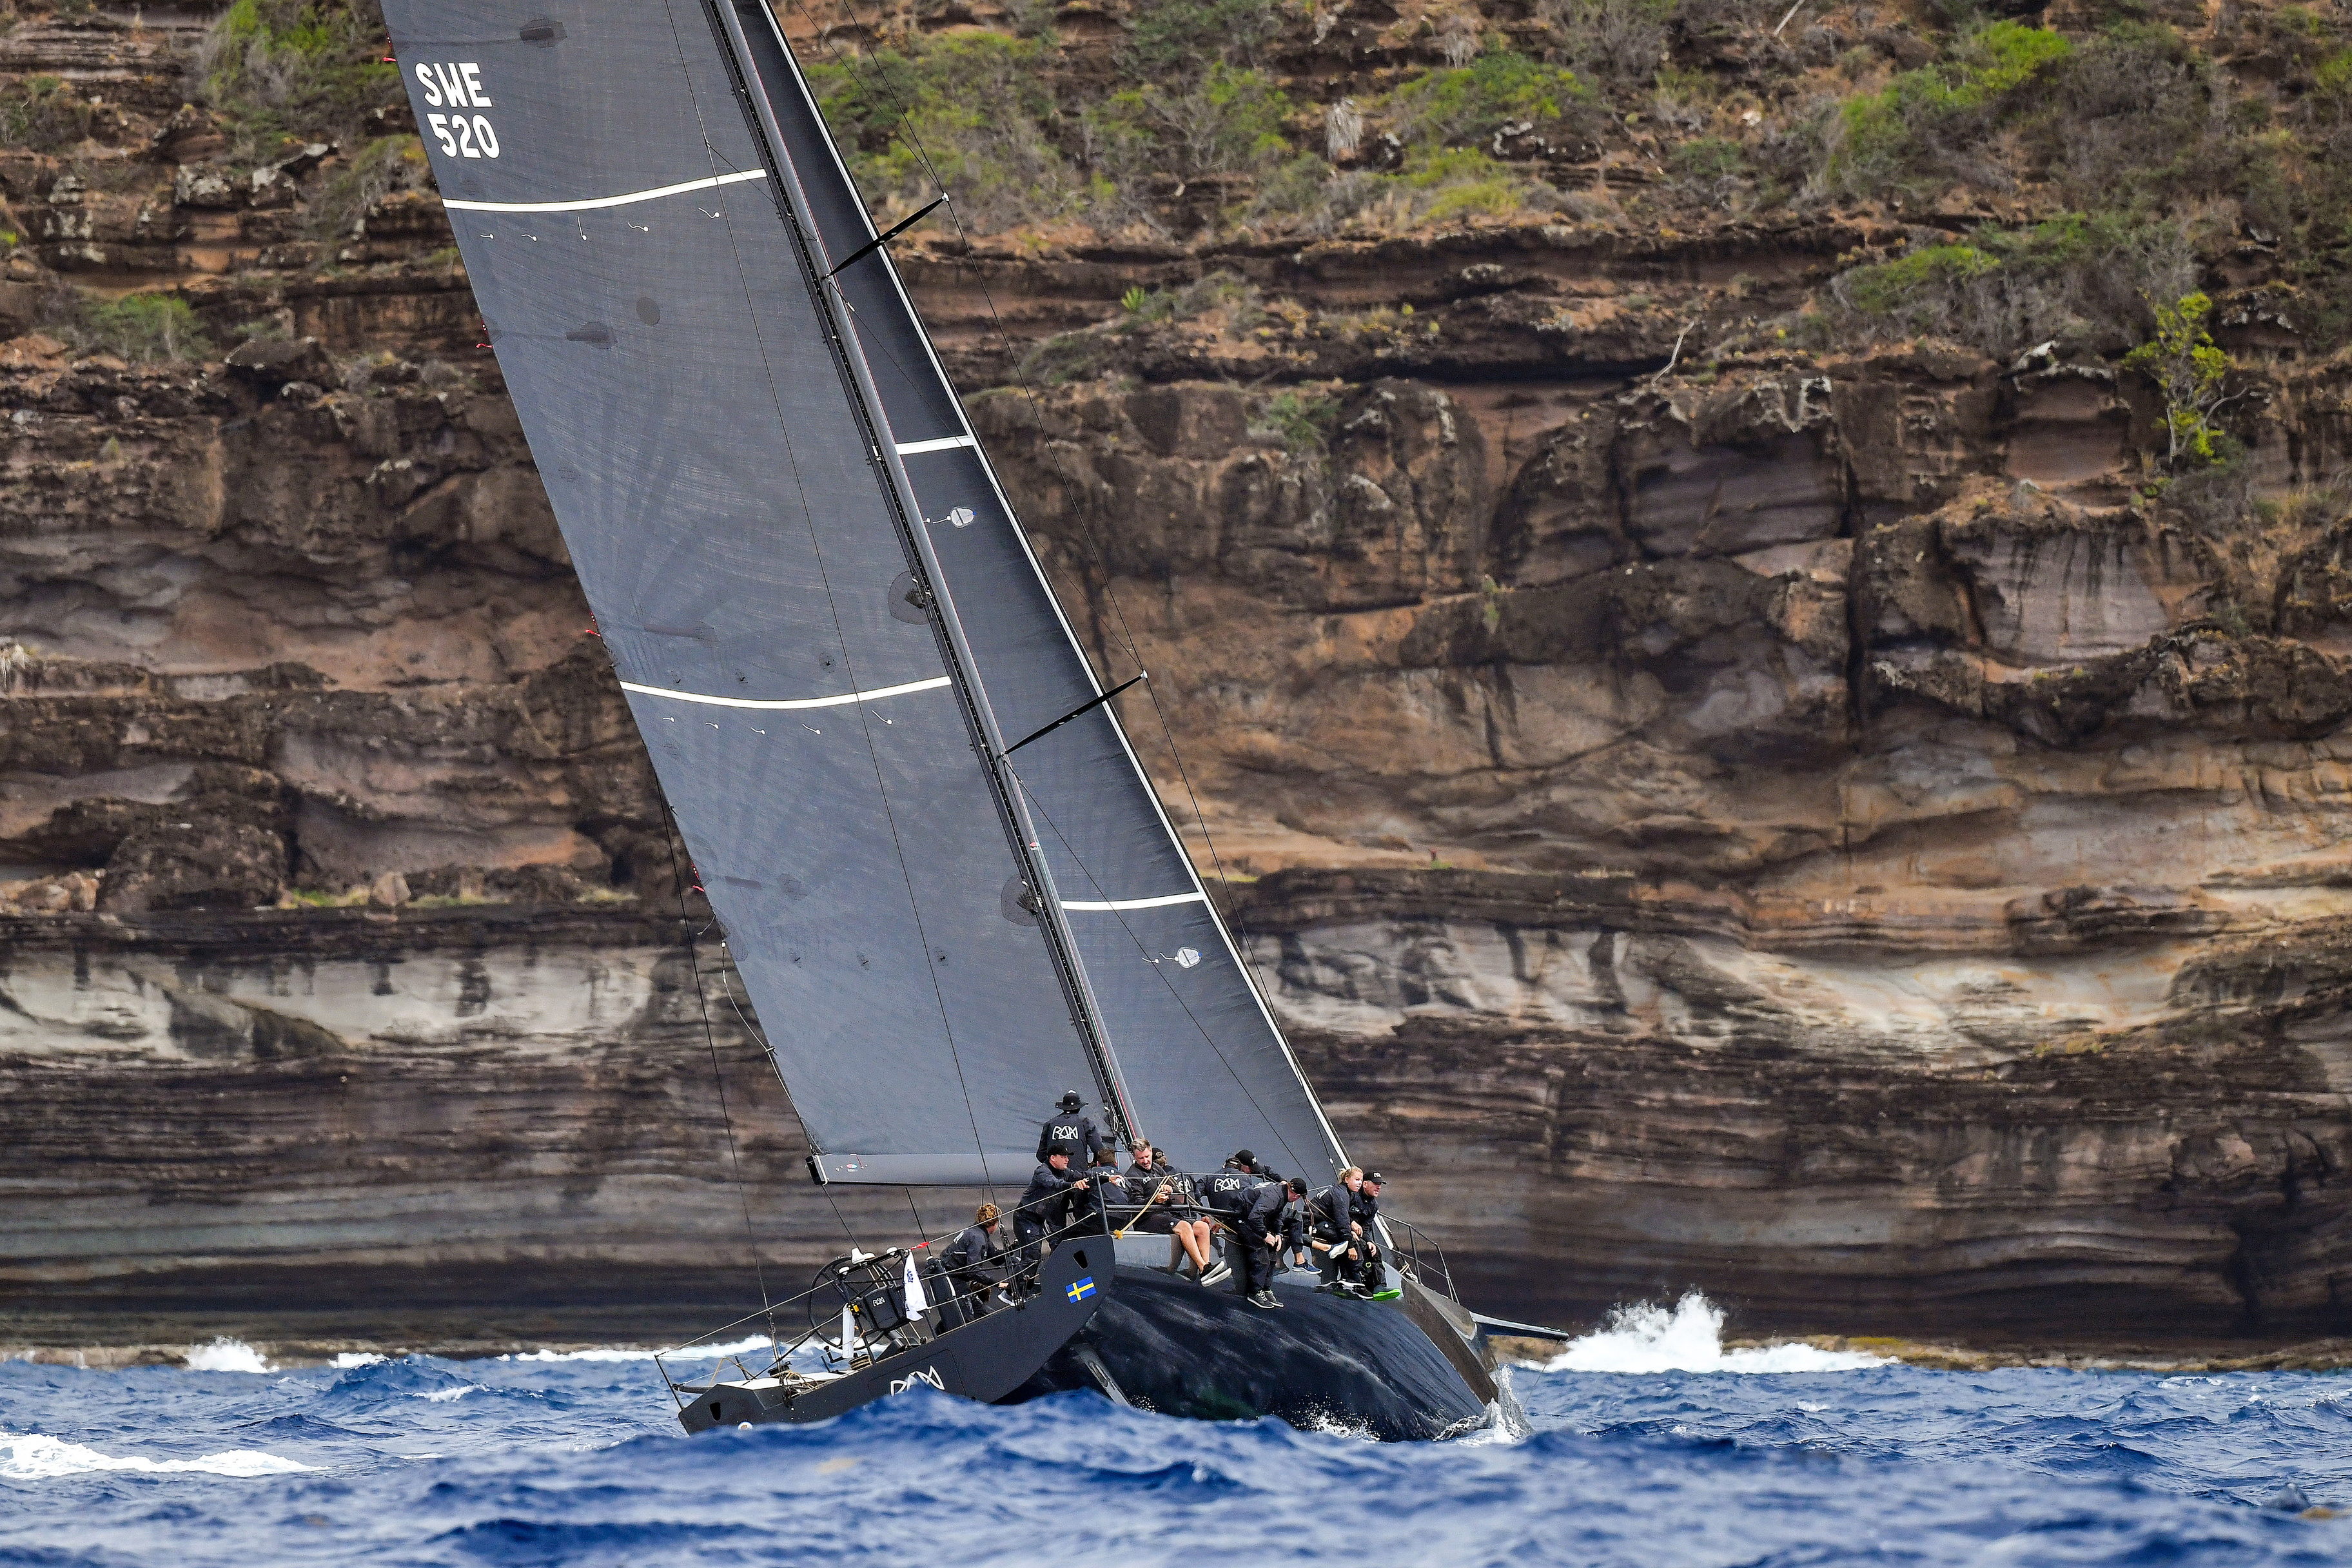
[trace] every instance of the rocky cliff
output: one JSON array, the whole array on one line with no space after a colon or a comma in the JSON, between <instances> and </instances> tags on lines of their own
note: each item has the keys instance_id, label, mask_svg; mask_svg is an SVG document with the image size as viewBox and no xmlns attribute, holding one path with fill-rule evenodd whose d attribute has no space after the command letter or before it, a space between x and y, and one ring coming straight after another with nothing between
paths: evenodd
<instances>
[{"instance_id":1,"label":"rocky cliff","mask_svg":"<svg viewBox=\"0 0 2352 1568\"><path fill-rule=\"evenodd\" d=\"M1696 1284L1765 1323L1818 1331L2275 1335L2344 1330L2352 1259L2352 950L2345 389L2321 222L2343 53L2330 20L2294 9L1995 23L1846 5L1803 16L1618 1L1526 12L1353 2L1273 18L1202 79L1142 73L1197 6L787 14L880 208L905 208L919 134L966 219L905 246L906 269L1074 614L1107 671L1154 675L1124 711L1349 1142L1498 1309L1560 1316ZM20 6L0 47L9 250L0 343L0 1276L26 1310L91 1312L177 1303L742 1300L746 1224L771 1269L802 1269L843 1233L740 1018L699 905L682 909L662 815L397 106L364 76L257 100L277 5L211 17ZM2092 211L2098 146L2175 157L2186 102L2234 170ZM923 96L946 70L1005 69L1023 113L962 128ZM861 1194L845 1221L881 1227L898 1197ZM1255 153L1216 151L1252 101Z\"/></svg>"}]
</instances>

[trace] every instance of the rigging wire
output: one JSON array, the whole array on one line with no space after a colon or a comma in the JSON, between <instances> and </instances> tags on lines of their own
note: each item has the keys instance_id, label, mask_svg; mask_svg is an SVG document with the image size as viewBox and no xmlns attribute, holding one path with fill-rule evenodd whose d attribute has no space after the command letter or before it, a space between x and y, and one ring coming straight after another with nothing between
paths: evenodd
<instances>
[{"instance_id":1,"label":"rigging wire","mask_svg":"<svg viewBox=\"0 0 2352 1568\"><path fill-rule=\"evenodd\" d=\"M827 30L810 16L803 0L790 0L820 43L842 68L888 100L898 117L889 134L903 139L925 171L954 225L962 250L955 258L977 289L1005 354L1008 369L1029 406L1040 440L1040 449L1067 494L1077 494L1076 481L1055 455L1042 401L1003 321L982 268L971 259L977 250L959 208L911 122L909 106L901 99L884 71L860 68L855 57L845 56ZM1195 818L1219 882L1230 895L1234 886L1206 819L1205 811L1173 734L1171 723L1154 687L1144 682L1147 699ZM1108 552L1094 527L1078 509L1073 517L1101 574L1103 596L1109 602L1126 653L1139 672L1144 667L1135 635L1117 589ZM1256 971L1246 926L1236 914L1231 920L1242 941L1235 943L1237 960L1255 983ZM840 0L854 23L876 38L883 35L861 17L855 0Z\"/></svg>"},{"instance_id":2,"label":"rigging wire","mask_svg":"<svg viewBox=\"0 0 2352 1568\"><path fill-rule=\"evenodd\" d=\"M824 593L851 690L858 689L856 672L839 608L831 585L830 574L788 420L784 415L758 310L750 307L747 311L753 327L752 338L770 392L779 436L782 440ZM910 910L927 956L932 952L898 824L865 703L852 704L874 773L877 793L909 901ZM989 1169L983 1142L978 1125L938 969L927 963L941 1022L943 1036L966 1107L975 1143L984 1171ZM665 2L665 14L669 21L680 68L715 176L720 165L720 156L710 136L700 92L696 89L682 40L678 37L675 5ZM742 283L747 307L753 305L749 271L742 260L730 207L723 198L718 203L723 218L728 247ZM788 231L794 235L795 250L806 250L793 215L779 202L779 216L786 221ZM812 293L812 301L822 318L824 307ZM778 147L773 153L781 161L784 151Z\"/></svg>"},{"instance_id":3,"label":"rigging wire","mask_svg":"<svg viewBox=\"0 0 2352 1568\"><path fill-rule=\"evenodd\" d=\"M765 1283L760 1244L734 1131L698 960L698 938L704 932L694 932L687 909L687 884L678 855L679 829L656 775L656 787L670 831L665 836L678 900L680 928L687 932L690 972L693 975L717 1094L726 1132L732 1177L742 1209L749 1248L771 1333L774 1337L773 1304Z\"/></svg>"}]
</instances>

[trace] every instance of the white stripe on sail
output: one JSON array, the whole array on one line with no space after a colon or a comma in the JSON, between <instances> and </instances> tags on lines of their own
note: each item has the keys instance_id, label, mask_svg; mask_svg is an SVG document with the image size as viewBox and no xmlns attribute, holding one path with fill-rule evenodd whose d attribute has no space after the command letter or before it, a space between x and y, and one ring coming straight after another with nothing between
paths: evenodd
<instances>
[{"instance_id":1,"label":"white stripe on sail","mask_svg":"<svg viewBox=\"0 0 2352 1568\"><path fill-rule=\"evenodd\" d=\"M556 202L505 203L442 198L445 208L475 211L521 213L577 211L625 205L675 195L765 178L765 170L754 170L702 179L616 195Z\"/></svg>"},{"instance_id":2,"label":"white stripe on sail","mask_svg":"<svg viewBox=\"0 0 2352 1568\"><path fill-rule=\"evenodd\" d=\"M944 688L950 684L950 678L944 676L919 681L824 698L775 700L757 700L713 696L659 688L625 681L619 683L625 691L709 705L751 710L807 710L838 706Z\"/></svg>"},{"instance_id":3,"label":"white stripe on sail","mask_svg":"<svg viewBox=\"0 0 2352 1568\"><path fill-rule=\"evenodd\" d=\"M976 445L975 438L968 434L896 445L896 451L902 456L916 455L961 447L971 447Z\"/></svg>"},{"instance_id":4,"label":"white stripe on sail","mask_svg":"<svg viewBox=\"0 0 2352 1568\"><path fill-rule=\"evenodd\" d=\"M1062 906L1066 910L1083 911L1114 911L1159 908L1205 900L1205 894L1195 891L1180 894L1137 900L1101 901L1062 900Z\"/></svg>"}]
</instances>

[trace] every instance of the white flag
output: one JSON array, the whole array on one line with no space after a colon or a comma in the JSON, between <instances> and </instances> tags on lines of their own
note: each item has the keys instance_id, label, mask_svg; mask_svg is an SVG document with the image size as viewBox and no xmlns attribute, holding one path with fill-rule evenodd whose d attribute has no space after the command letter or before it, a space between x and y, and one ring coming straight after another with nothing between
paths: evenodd
<instances>
[{"instance_id":1,"label":"white flag","mask_svg":"<svg viewBox=\"0 0 2352 1568\"><path fill-rule=\"evenodd\" d=\"M856 1348L857 1336L851 1304L845 1302L842 1310L840 1329L841 1349L845 1357L853 1355Z\"/></svg>"},{"instance_id":2,"label":"white flag","mask_svg":"<svg viewBox=\"0 0 2352 1568\"><path fill-rule=\"evenodd\" d=\"M910 1320L920 1316L929 1308L915 1259L910 1252L904 1264L903 1281L906 1301L906 1311Z\"/></svg>"}]
</instances>

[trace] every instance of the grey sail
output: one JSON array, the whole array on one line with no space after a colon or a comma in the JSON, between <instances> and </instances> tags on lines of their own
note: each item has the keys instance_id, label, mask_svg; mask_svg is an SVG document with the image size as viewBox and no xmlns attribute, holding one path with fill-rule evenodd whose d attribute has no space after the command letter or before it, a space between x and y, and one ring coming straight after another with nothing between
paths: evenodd
<instances>
[{"instance_id":1,"label":"grey sail","mask_svg":"<svg viewBox=\"0 0 2352 1568\"><path fill-rule=\"evenodd\" d=\"M831 1174L853 1181L1019 1181L1026 1173L1042 1100L1093 1074L1034 918L1002 897L1022 869L930 616L903 597L908 553L777 216L776 202L702 9L606 0L550 17L524 6L395 0L385 7L397 54L486 325L604 638L795 1104Z\"/></svg>"},{"instance_id":2,"label":"grey sail","mask_svg":"<svg viewBox=\"0 0 2352 1568\"><path fill-rule=\"evenodd\" d=\"M1083 979L1096 1026L1135 1129L1199 1166L1245 1145L1287 1173L1328 1174L1341 1156L1334 1138L1108 705L1027 746L1009 760ZM844 268L837 280L889 424L908 453L902 460L983 696L1004 742L1016 742L1094 698L1100 690L884 251L873 251ZM856 257L875 232L779 29L763 6L739 5L743 38L828 258Z\"/></svg>"},{"instance_id":3,"label":"grey sail","mask_svg":"<svg viewBox=\"0 0 2352 1568\"><path fill-rule=\"evenodd\" d=\"M883 254L823 279L874 235L769 15L758 6L601 0L552 14L528 5L386 0L394 47L488 331L614 666L827 1180L1003 1183L1022 1176L1045 1106L1063 1087L1096 1085L1128 1124L1199 1164L1245 1142L1287 1170L1322 1173L1338 1155L1328 1131L1107 707L996 763L990 755L1098 692Z\"/></svg>"}]
</instances>

